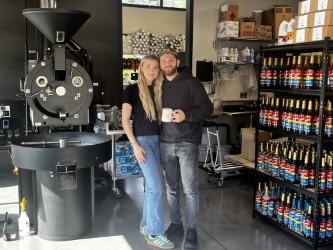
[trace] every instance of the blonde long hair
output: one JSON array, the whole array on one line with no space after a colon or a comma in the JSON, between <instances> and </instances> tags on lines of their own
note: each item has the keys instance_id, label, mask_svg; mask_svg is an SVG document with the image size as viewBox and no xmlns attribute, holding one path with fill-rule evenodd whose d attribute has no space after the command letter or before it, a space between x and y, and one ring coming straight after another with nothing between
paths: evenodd
<instances>
[{"instance_id":1,"label":"blonde long hair","mask_svg":"<svg viewBox=\"0 0 333 250\"><path fill-rule=\"evenodd\" d=\"M157 61L159 66L159 59L157 56L153 55L147 55L142 58L142 59L138 68L139 73L138 80L139 96L142 102L144 110L145 110L146 116L149 120L157 120L160 125L161 121L162 101L162 88L163 76L161 70L159 73L156 78L153 82L154 86L154 91L155 95L154 96L157 114L156 115L153 99L152 101L151 95L148 88L148 83L147 85L146 79L142 70L143 65L149 60L153 60Z\"/></svg>"}]
</instances>

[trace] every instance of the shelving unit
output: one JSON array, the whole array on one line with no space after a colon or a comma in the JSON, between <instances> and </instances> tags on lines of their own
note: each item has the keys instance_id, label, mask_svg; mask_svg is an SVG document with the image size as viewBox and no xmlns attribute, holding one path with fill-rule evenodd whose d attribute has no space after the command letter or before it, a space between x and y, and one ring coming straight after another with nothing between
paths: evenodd
<instances>
[{"instance_id":1,"label":"shelving unit","mask_svg":"<svg viewBox=\"0 0 333 250\"><path fill-rule=\"evenodd\" d=\"M327 38L325 40L316 42L279 46L261 47L260 54L260 58L269 57L284 57L288 54L299 55L302 53L310 53L322 52L323 83L320 89L297 89L275 88L266 88L259 85L258 98L258 103L260 103L260 94L272 93L276 96L288 96L312 98L319 98L319 135L309 135L301 134L290 131L286 131L281 128L268 127L260 125L256 126L256 135L258 135L260 130L266 131L278 136L306 140L316 144L316 167L315 184L314 188L303 188L298 184L294 184L287 182L282 177L275 177L265 172L259 171L257 168L258 161L257 156L255 162L256 170L255 169L256 176L255 189L256 191L258 180L264 180L271 181L294 191L313 198L313 216L314 234L313 238L309 240L299 233L292 230L279 223L276 219L270 218L257 210L254 203L253 210L253 216L258 216L287 232L291 235L310 245L315 249L322 246L333 245L333 241L329 241L319 242L318 232L319 228L319 200L323 198L333 197L333 193L319 193L319 176L321 160L323 153L323 147L333 147L333 138L325 138L323 129L324 121L323 121L325 105L327 97L333 97L333 92L326 90L325 86L327 85L329 62L329 55L333 48L333 41ZM258 137L257 139L256 152L256 156L258 155ZM258 106L258 118L259 116L259 104ZM260 68L263 67L259 62Z\"/></svg>"}]
</instances>

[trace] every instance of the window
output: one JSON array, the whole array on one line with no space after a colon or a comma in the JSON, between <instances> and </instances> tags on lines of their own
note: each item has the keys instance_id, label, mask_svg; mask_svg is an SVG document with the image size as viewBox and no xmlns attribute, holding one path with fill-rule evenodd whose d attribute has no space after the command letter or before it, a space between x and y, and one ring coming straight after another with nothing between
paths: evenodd
<instances>
[{"instance_id":1,"label":"window","mask_svg":"<svg viewBox=\"0 0 333 250\"><path fill-rule=\"evenodd\" d=\"M147 6L165 8L171 8L186 9L186 0L122 0L123 5L124 4L135 5Z\"/></svg>"},{"instance_id":2,"label":"window","mask_svg":"<svg viewBox=\"0 0 333 250\"><path fill-rule=\"evenodd\" d=\"M186 0L163 0L163 7L167 7L180 8L186 9Z\"/></svg>"}]
</instances>

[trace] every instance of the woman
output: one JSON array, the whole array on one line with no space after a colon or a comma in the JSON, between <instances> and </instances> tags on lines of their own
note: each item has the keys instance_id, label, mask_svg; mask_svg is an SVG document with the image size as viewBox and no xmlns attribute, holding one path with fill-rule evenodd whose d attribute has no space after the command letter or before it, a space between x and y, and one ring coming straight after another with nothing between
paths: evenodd
<instances>
[{"instance_id":1,"label":"woman","mask_svg":"<svg viewBox=\"0 0 333 250\"><path fill-rule=\"evenodd\" d=\"M139 70L138 83L133 85L128 86L125 92L122 110L122 122L124 130L133 147L135 155L142 169L145 179L145 189L143 209L143 216L140 225L140 233L144 235L148 245L151 245L163 249L173 249L175 245L164 236L164 225L162 199L162 187L160 175L160 157L159 134L159 127L161 120L162 100L161 102L162 80L163 80L159 65L159 59L153 55L147 55L140 61ZM133 121L133 125L131 128L130 121L131 117Z\"/></svg>"}]
</instances>

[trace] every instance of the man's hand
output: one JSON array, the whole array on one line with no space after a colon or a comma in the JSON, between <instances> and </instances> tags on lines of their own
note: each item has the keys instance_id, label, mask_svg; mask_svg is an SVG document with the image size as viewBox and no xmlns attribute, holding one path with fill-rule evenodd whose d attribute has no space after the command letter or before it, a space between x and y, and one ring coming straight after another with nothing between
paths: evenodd
<instances>
[{"instance_id":1,"label":"man's hand","mask_svg":"<svg viewBox=\"0 0 333 250\"><path fill-rule=\"evenodd\" d=\"M173 110L172 115L172 122L180 123L181 122L185 120L185 114L182 110L178 109L174 109L176 110Z\"/></svg>"}]
</instances>

